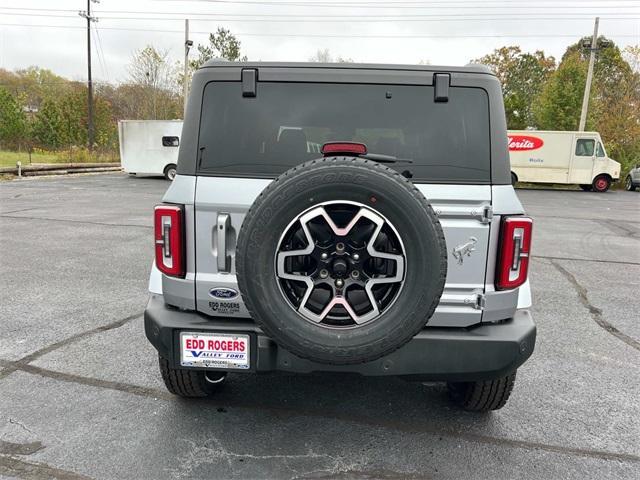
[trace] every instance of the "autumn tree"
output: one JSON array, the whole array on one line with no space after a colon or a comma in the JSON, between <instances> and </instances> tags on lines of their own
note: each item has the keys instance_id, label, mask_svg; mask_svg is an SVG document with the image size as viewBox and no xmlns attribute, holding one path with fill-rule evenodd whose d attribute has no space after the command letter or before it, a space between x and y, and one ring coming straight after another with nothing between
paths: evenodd
<instances>
[{"instance_id":1,"label":"autumn tree","mask_svg":"<svg viewBox=\"0 0 640 480\"><path fill-rule=\"evenodd\" d=\"M531 53L522 52L519 46L509 46L497 49L493 52L473 61L489 66L494 72L500 81L502 86L508 127L512 129L522 129L536 126L535 118L533 110L533 104L540 94L547 80L555 69L555 59L551 56L546 56L542 50Z\"/></svg>"},{"instance_id":2,"label":"autumn tree","mask_svg":"<svg viewBox=\"0 0 640 480\"><path fill-rule=\"evenodd\" d=\"M640 157L640 80L640 73L632 67L640 62L634 59L633 48L626 51L626 58L615 43L601 36L597 41L597 53L592 86L590 94L586 126L587 130L595 130L599 132L607 146L609 155L623 164L623 173ZM551 76L536 106L536 117L542 129L574 130L578 128L590 51L584 46L590 44L590 37L586 37L568 47L556 72Z\"/></svg>"}]
</instances>

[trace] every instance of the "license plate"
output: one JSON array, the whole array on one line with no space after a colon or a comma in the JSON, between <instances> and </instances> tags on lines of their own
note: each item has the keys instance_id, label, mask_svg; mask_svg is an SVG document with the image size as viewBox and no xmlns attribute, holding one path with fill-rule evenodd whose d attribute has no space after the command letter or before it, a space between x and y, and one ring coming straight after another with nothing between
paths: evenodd
<instances>
[{"instance_id":1,"label":"license plate","mask_svg":"<svg viewBox=\"0 0 640 480\"><path fill-rule=\"evenodd\" d=\"M215 333L203 333L181 332L180 336L181 366L188 367L220 368L225 369L241 369L245 370L250 368L250 335L219 334Z\"/></svg>"}]
</instances>

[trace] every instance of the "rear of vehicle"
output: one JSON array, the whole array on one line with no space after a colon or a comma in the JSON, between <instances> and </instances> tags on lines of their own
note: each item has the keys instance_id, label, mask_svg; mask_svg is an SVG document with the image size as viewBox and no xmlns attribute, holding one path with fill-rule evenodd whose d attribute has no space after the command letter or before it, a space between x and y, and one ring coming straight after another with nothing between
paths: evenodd
<instances>
[{"instance_id":1,"label":"rear of vehicle","mask_svg":"<svg viewBox=\"0 0 640 480\"><path fill-rule=\"evenodd\" d=\"M511 185L503 104L498 80L482 67L452 68L349 65L210 63L195 74L179 153L178 174L156 212L156 262L150 283L151 297L145 315L146 335L159 352L162 373L169 389L186 397L210 394L229 372L296 372L333 371L375 375L395 375L449 382L452 398L473 411L500 408L509 396L517 368L532 354L536 331L528 310L531 300L527 277L532 222L524 213Z\"/></svg>"},{"instance_id":2,"label":"rear of vehicle","mask_svg":"<svg viewBox=\"0 0 640 480\"><path fill-rule=\"evenodd\" d=\"M630 170L625 179L625 189L628 191L635 191L640 185L640 164L634 167L634 168Z\"/></svg>"},{"instance_id":3,"label":"rear of vehicle","mask_svg":"<svg viewBox=\"0 0 640 480\"><path fill-rule=\"evenodd\" d=\"M542 131L530 131L509 131L509 149L513 182L572 184L580 185L583 190L593 190L597 192L605 192L610 188L611 184L619 179L621 165L607 156L601 137L598 132Z\"/></svg>"},{"instance_id":4,"label":"rear of vehicle","mask_svg":"<svg viewBox=\"0 0 640 480\"><path fill-rule=\"evenodd\" d=\"M118 124L119 144L121 163L124 171L129 174L163 176L171 181L175 177L182 126L182 121L178 120L120 120Z\"/></svg>"}]
</instances>

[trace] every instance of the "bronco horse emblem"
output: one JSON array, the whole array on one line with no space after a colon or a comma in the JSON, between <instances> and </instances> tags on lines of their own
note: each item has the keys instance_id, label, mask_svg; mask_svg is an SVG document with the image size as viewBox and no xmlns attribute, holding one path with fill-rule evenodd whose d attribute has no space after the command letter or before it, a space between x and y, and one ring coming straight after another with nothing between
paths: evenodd
<instances>
[{"instance_id":1,"label":"bronco horse emblem","mask_svg":"<svg viewBox=\"0 0 640 480\"><path fill-rule=\"evenodd\" d=\"M475 246L477 242L477 238L473 237L470 237L468 242L465 243L454 248L452 251L453 256L457 259L458 265L463 265L464 257L466 256L470 257L472 252L475 251Z\"/></svg>"}]
</instances>

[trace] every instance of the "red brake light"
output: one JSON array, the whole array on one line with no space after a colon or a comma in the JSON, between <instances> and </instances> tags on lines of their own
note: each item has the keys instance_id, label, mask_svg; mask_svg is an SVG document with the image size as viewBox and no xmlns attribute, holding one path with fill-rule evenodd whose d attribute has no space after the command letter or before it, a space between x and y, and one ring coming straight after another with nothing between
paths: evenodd
<instances>
[{"instance_id":1,"label":"red brake light","mask_svg":"<svg viewBox=\"0 0 640 480\"><path fill-rule=\"evenodd\" d=\"M184 222L183 207L174 205L159 205L155 207L154 215L155 237L155 256L157 268L166 275L181 277L185 276L184 233Z\"/></svg>"},{"instance_id":2,"label":"red brake light","mask_svg":"<svg viewBox=\"0 0 640 480\"><path fill-rule=\"evenodd\" d=\"M329 155L343 154L350 155L367 155L367 148L365 144L353 142L328 142L323 145L321 149L321 153L326 156Z\"/></svg>"},{"instance_id":3,"label":"red brake light","mask_svg":"<svg viewBox=\"0 0 640 480\"><path fill-rule=\"evenodd\" d=\"M533 222L531 218L519 216L507 217L502 220L500 245L496 276L495 286L497 290L513 289L523 284L527 280L530 253Z\"/></svg>"}]
</instances>

